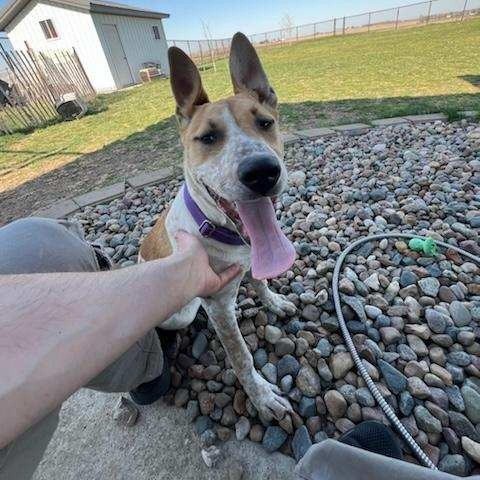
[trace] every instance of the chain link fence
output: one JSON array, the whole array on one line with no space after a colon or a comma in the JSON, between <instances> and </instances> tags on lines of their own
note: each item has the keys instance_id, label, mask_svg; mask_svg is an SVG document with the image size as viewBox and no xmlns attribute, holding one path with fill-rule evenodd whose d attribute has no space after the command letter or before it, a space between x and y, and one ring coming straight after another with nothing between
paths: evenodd
<instances>
[{"instance_id":1,"label":"chain link fence","mask_svg":"<svg viewBox=\"0 0 480 480\"><path fill-rule=\"evenodd\" d=\"M272 31L250 35L249 39L257 48L280 45L328 36L346 35L356 33L396 29L435 23L466 20L480 14L480 0L431 0L383 10L373 11L351 16L341 17L319 22L289 27ZM223 38L221 39L191 40L168 40L169 46L177 46L186 52L199 66L211 63L216 59L226 57L229 52L231 38Z\"/></svg>"}]
</instances>

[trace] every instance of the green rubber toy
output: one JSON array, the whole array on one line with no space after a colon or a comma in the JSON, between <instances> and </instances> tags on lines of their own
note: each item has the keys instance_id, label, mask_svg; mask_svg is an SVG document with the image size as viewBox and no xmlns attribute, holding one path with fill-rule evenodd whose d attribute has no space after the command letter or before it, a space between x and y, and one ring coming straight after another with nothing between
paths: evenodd
<instances>
[{"instance_id":1,"label":"green rubber toy","mask_svg":"<svg viewBox=\"0 0 480 480\"><path fill-rule=\"evenodd\" d=\"M438 251L437 245L434 239L430 237L426 238L427 239L415 238L411 239L408 244L409 248L414 251L425 254L426 256L433 257L437 255Z\"/></svg>"}]
</instances>

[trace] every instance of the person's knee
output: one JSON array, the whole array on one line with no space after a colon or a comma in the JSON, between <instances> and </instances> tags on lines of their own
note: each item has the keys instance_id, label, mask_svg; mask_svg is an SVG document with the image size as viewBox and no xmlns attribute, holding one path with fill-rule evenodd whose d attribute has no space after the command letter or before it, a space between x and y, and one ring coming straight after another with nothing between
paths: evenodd
<instances>
[{"instance_id":1,"label":"person's knee","mask_svg":"<svg viewBox=\"0 0 480 480\"><path fill-rule=\"evenodd\" d=\"M99 269L95 253L92 247L83 240L83 233L81 227L77 224L65 221L59 221L51 219L30 217L15 221L0 229L0 274L44 273L51 272L82 271L94 271Z\"/></svg>"}]
</instances>

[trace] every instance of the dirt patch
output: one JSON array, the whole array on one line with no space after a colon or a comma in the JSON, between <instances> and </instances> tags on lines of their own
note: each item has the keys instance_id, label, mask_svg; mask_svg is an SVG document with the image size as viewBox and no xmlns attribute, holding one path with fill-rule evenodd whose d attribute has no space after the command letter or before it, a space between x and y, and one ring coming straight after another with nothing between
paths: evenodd
<instances>
[{"instance_id":1,"label":"dirt patch","mask_svg":"<svg viewBox=\"0 0 480 480\"><path fill-rule=\"evenodd\" d=\"M9 188L0 193L0 225L21 217L30 215L36 211L64 198L69 198L119 181L144 171L155 170L168 165L179 165L182 157L182 151L178 139L171 139L159 143L147 138L140 147L134 142L119 142L113 145L92 153L80 156L70 161L63 163L53 160L42 165L41 169L35 168L31 170L20 172L13 172L2 179L2 186Z\"/></svg>"}]
</instances>

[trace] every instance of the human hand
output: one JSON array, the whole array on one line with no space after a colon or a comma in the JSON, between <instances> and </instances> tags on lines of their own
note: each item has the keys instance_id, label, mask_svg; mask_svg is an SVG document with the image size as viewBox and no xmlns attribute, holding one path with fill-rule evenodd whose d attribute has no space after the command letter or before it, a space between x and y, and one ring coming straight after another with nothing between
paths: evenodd
<instances>
[{"instance_id":1,"label":"human hand","mask_svg":"<svg viewBox=\"0 0 480 480\"><path fill-rule=\"evenodd\" d=\"M178 249L176 253L185 259L189 266L188 271L195 287L198 291L197 296L202 297L208 297L220 291L240 273L241 269L238 264L233 264L221 272L217 273L210 267L208 255L201 243L196 237L184 231L181 230L176 233L175 237Z\"/></svg>"}]
</instances>

